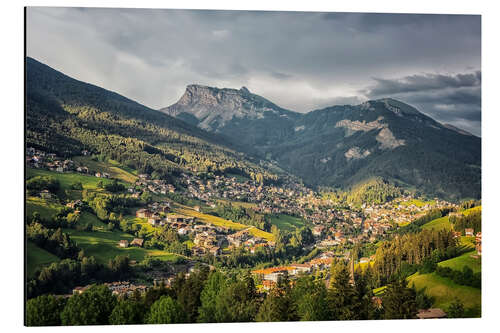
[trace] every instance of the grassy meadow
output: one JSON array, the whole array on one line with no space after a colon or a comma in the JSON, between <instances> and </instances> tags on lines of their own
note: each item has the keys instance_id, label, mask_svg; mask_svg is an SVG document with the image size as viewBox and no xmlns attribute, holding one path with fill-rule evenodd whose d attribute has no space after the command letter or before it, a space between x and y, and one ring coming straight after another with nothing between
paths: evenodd
<instances>
[{"instance_id":1,"label":"grassy meadow","mask_svg":"<svg viewBox=\"0 0 500 333\"><path fill-rule=\"evenodd\" d=\"M94 172L105 172L110 174L110 177L115 178L124 182L130 183L134 183L138 178L135 174L133 174L131 169L121 166L118 162L114 161L109 161L106 163L92 160L92 158L85 156L79 156L72 158L76 163L88 167L90 171Z\"/></svg>"},{"instance_id":2,"label":"grassy meadow","mask_svg":"<svg viewBox=\"0 0 500 333\"><path fill-rule=\"evenodd\" d=\"M27 273L28 277L32 277L36 269L46 266L52 263L60 260L58 257L47 251L39 247L32 242L27 240L26 254L27 268Z\"/></svg>"},{"instance_id":3,"label":"grassy meadow","mask_svg":"<svg viewBox=\"0 0 500 333\"><path fill-rule=\"evenodd\" d=\"M431 221L427 223L422 226L422 229L426 229L431 230L429 229L442 230L440 229L452 230L452 225L449 220L449 216L445 216Z\"/></svg>"},{"instance_id":4,"label":"grassy meadow","mask_svg":"<svg viewBox=\"0 0 500 333\"><path fill-rule=\"evenodd\" d=\"M449 220L449 216L445 216L431 221L427 223L422 226L422 229L433 229L437 230L444 229L451 230L454 228ZM462 214L466 216L475 211L481 211L481 206L478 206L462 211Z\"/></svg>"},{"instance_id":5,"label":"grassy meadow","mask_svg":"<svg viewBox=\"0 0 500 333\"><path fill-rule=\"evenodd\" d=\"M439 266L448 267L452 269L462 271L463 267L467 266L472 269L475 273L477 272L481 272L481 259L472 257L476 254L476 251L471 251L465 253L460 256L447 260L443 261L438 264Z\"/></svg>"},{"instance_id":6,"label":"grassy meadow","mask_svg":"<svg viewBox=\"0 0 500 333\"><path fill-rule=\"evenodd\" d=\"M125 240L132 241L134 237L132 235L118 231L79 231L72 229L65 229L64 231L70 235L71 239L75 241L78 246L84 250L86 256L94 256L97 261L104 264L118 255L128 255L132 261L133 260L141 261L147 256L156 257L163 260L173 260L179 256L165 251L135 247L122 248L118 247L118 242L121 240Z\"/></svg>"},{"instance_id":7,"label":"grassy meadow","mask_svg":"<svg viewBox=\"0 0 500 333\"><path fill-rule=\"evenodd\" d=\"M417 289L426 288L426 294L435 298L435 302L434 306L446 310L456 297L463 303L465 308L473 308L480 307L481 303L481 290L476 288L456 284L447 278L441 277L435 273L427 274L422 274L416 273L408 278L410 287L413 283Z\"/></svg>"},{"instance_id":8,"label":"grassy meadow","mask_svg":"<svg viewBox=\"0 0 500 333\"><path fill-rule=\"evenodd\" d=\"M69 190L71 187L71 185L77 182L81 182L84 189L97 189L97 185L101 180L105 184L112 183L114 180L103 178L99 178L94 176L71 172L60 173L58 172L43 170L39 169L27 168L27 177L30 178L36 176L51 176L58 180L60 184L62 190Z\"/></svg>"},{"instance_id":9,"label":"grassy meadow","mask_svg":"<svg viewBox=\"0 0 500 333\"><path fill-rule=\"evenodd\" d=\"M292 231L303 226L304 226L305 223L303 219L288 215L284 214L280 214L276 215L273 215L270 220L270 223L277 226L279 229L287 231Z\"/></svg>"}]
</instances>

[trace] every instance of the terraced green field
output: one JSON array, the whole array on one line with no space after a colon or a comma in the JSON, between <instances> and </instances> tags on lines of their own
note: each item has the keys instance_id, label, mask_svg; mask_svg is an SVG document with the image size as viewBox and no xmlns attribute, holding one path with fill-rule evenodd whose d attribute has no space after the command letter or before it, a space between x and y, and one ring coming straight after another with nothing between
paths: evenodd
<instances>
[{"instance_id":1,"label":"terraced green field","mask_svg":"<svg viewBox=\"0 0 500 333\"><path fill-rule=\"evenodd\" d=\"M94 231L90 232L84 231L79 231L72 229L65 229L64 231L70 235L72 240L76 242L78 246L84 250L86 256L94 256L97 261L104 264L118 255L128 255L132 261L133 260L141 261L148 255L164 260L173 260L179 256L165 251L140 248L136 247L122 248L118 247L118 242L121 240L133 241L134 236L118 231Z\"/></svg>"},{"instance_id":2,"label":"terraced green field","mask_svg":"<svg viewBox=\"0 0 500 333\"><path fill-rule=\"evenodd\" d=\"M464 266L468 266L470 268L475 272L481 272L481 260L482 259L471 257L477 253L474 251L470 251L458 257L443 261L438 264L439 266L448 267L455 270L462 270Z\"/></svg>"},{"instance_id":3,"label":"terraced green field","mask_svg":"<svg viewBox=\"0 0 500 333\"><path fill-rule=\"evenodd\" d=\"M456 284L449 279L441 277L434 273L428 274L422 274L416 273L408 278L410 287L413 283L418 290L426 287L426 293L435 298L435 302L434 307L438 307L446 310L456 297L463 303L465 308L471 308L480 307L481 303L481 290L476 288Z\"/></svg>"},{"instance_id":4,"label":"terraced green field","mask_svg":"<svg viewBox=\"0 0 500 333\"><path fill-rule=\"evenodd\" d=\"M46 266L52 263L60 260L58 257L39 247L30 241L27 241L27 251L26 255L27 265L27 271L28 277L32 277L37 268L42 268L40 267Z\"/></svg>"},{"instance_id":5,"label":"terraced green field","mask_svg":"<svg viewBox=\"0 0 500 333\"><path fill-rule=\"evenodd\" d=\"M279 216L272 216L270 220L270 223L277 226L279 229L287 231L292 231L305 225L304 221L300 218L294 217L289 215L281 214L277 215Z\"/></svg>"}]
</instances>

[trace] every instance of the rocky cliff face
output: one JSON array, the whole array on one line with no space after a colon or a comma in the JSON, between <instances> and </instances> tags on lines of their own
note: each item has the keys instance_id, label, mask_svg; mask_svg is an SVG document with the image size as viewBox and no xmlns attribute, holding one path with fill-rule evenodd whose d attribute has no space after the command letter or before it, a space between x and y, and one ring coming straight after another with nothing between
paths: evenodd
<instances>
[{"instance_id":1,"label":"rocky cliff face","mask_svg":"<svg viewBox=\"0 0 500 333\"><path fill-rule=\"evenodd\" d=\"M205 130L219 132L233 119L247 119L249 120L262 119L272 114L277 115L285 114L290 112L282 108L259 96L252 94L245 86L238 90L225 88L221 89L213 87L198 85L188 85L185 92L178 102L170 106L160 110L170 115L181 118L194 116L198 122L197 125Z\"/></svg>"}]
</instances>

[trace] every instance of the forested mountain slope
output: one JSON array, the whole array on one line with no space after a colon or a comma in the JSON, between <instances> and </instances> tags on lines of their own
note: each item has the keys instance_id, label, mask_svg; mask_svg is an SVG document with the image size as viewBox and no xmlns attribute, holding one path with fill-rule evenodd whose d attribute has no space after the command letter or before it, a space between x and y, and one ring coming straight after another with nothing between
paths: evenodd
<instances>
[{"instance_id":1,"label":"forested mountain slope","mask_svg":"<svg viewBox=\"0 0 500 333\"><path fill-rule=\"evenodd\" d=\"M31 58L26 59L26 87L27 97L26 128L26 145L41 148L66 156L79 154L83 148L119 161L141 171L167 177L173 173L185 170L195 172L232 172L251 176L261 172L266 180L274 180L278 177L257 164L258 161L236 150L238 146L229 142L221 136L209 133L185 122L144 106L113 92L71 78Z\"/></svg>"},{"instance_id":2,"label":"forested mountain slope","mask_svg":"<svg viewBox=\"0 0 500 333\"><path fill-rule=\"evenodd\" d=\"M244 87L239 90L226 88L222 89L196 85L189 85L179 102L160 110L212 132L220 133L238 143L246 145L248 150L255 149L268 159L275 161L283 168L300 177L309 185L347 188L374 177L379 177L426 194L451 199L480 196L481 162L481 139L458 129L440 124L411 106L391 98L369 101L359 105L348 105L334 106L302 114L284 109L262 97L251 93Z\"/></svg>"}]
</instances>

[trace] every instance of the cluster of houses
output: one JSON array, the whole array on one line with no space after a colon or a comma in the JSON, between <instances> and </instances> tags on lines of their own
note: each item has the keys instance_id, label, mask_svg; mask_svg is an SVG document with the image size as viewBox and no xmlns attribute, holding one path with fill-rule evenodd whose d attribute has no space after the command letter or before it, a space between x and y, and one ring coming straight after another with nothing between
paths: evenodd
<instances>
[{"instance_id":1,"label":"cluster of houses","mask_svg":"<svg viewBox=\"0 0 500 333\"><path fill-rule=\"evenodd\" d=\"M194 245L191 249L192 256L202 256L206 254L211 254L214 256L218 256L222 254L222 249L227 247L230 249L241 246L247 246L253 254L257 247L274 245L261 238L253 236L247 229L230 234L230 229L222 226L216 226L209 223L200 223L195 217L178 214L167 214L170 210L168 203L152 203L147 208L143 208L136 211L136 217L146 219L152 226L167 226L172 229L177 231L178 235L189 235L193 240Z\"/></svg>"},{"instance_id":2,"label":"cluster of houses","mask_svg":"<svg viewBox=\"0 0 500 333\"><path fill-rule=\"evenodd\" d=\"M91 174L96 177L103 178L110 178L110 174L105 172L101 172L99 171L93 172L86 166L76 163L70 159L65 159L56 155L55 153L47 153L43 151L36 149L32 147L28 147L26 151L26 165L33 168L44 169L57 172L76 172L86 174ZM82 151L82 155L88 155L88 150Z\"/></svg>"},{"instance_id":3,"label":"cluster of houses","mask_svg":"<svg viewBox=\"0 0 500 333\"><path fill-rule=\"evenodd\" d=\"M259 279L262 283L262 287L265 291L270 289L286 276L292 280L302 274L313 274L318 271L328 270L334 262L335 259L342 259L346 261L350 261L350 252L348 251L340 256L332 252L325 252L308 262L300 264L299 263L295 263L285 266L273 267L262 269L253 270L251 273Z\"/></svg>"},{"instance_id":4,"label":"cluster of houses","mask_svg":"<svg viewBox=\"0 0 500 333\"><path fill-rule=\"evenodd\" d=\"M458 205L442 200L435 198L433 200L422 205L415 205L413 196L405 196L383 204L374 204L370 205L366 204L362 205L363 213L369 219L381 223L388 223L393 222L399 225L409 223L418 218L424 215L433 209L448 208L458 208Z\"/></svg>"},{"instance_id":5,"label":"cluster of houses","mask_svg":"<svg viewBox=\"0 0 500 333\"><path fill-rule=\"evenodd\" d=\"M156 194L161 194L165 195L168 193L175 193L175 186L166 182L165 180L155 179L150 179L150 176L147 174L139 174L137 179L134 185L128 188L128 192L132 194L133 196L138 197L142 192L147 191Z\"/></svg>"},{"instance_id":6,"label":"cluster of houses","mask_svg":"<svg viewBox=\"0 0 500 333\"><path fill-rule=\"evenodd\" d=\"M251 180L243 181L235 178L218 175L211 179L204 179L200 177L182 173L179 181L180 185L186 189L185 196L199 200L208 206L216 207L217 200L222 199L255 203L254 209L258 212L268 214L286 214L300 217L308 222L316 239L315 247L327 249L339 245L373 242L383 238L398 224L410 222L434 208L448 207L453 208L453 204L436 199L424 205L415 205L411 196L398 198L392 202L379 205L362 204L361 209L353 207L338 207L330 200L296 182L288 180L282 186L264 185ZM210 253L217 257L225 247L232 248L244 246L254 253L258 248L272 246L273 244L253 236L246 230L230 234L229 229L198 223L195 217L176 214L172 214L169 202L156 202L136 211L136 217L145 219L153 226L168 226L182 235L191 235L195 245L192 249L193 255L198 256ZM35 167L56 167L63 172L67 170L88 173L88 168L84 166L77 166L70 160L59 159L55 154L48 154L29 147L27 153L27 161ZM128 193L137 198L145 191L157 194L175 193L176 187L163 180L153 179L147 174L140 174L135 184L128 188ZM119 247L138 246L137 242L128 244L124 240ZM104 172L95 172L96 177L110 177ZM46 191L41 196L50 197L50 193ZM194 208L199 211L199 207Z\"/></svg>"},{"instance_id":7,"label":"cluster of houses","mask_svg":"<svg viewBox=\"0 0 500 333\"><path fill-rule=\"evenodd\" d=\"M144 285L137 285L132 283L128 281L119 281L115 282L107 283L103 284L106 285L112 293L113 295L120 296L130 296L136 292L143 294L147 291L148 287ZM93 285L86 285L88 286L76 287L73 290L73 295L77 295L81 294L90 288Z\"/></svg>"},{"instance_id":8,"label":"cluster of houses","mask_svg":"<svg viewBox=\"0 0 500 333\"><path fill-rule=\"evenodd\" d=\"M75 164L73 160L60 158L54 153L48 153L36 149L29 146L26 151L26 162L27 166L35 168L40 168L47 169L52 171L61 172L75 170Z\"/></svg>"}]
</instances>

